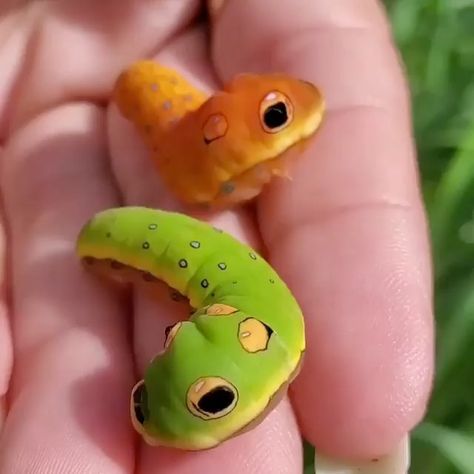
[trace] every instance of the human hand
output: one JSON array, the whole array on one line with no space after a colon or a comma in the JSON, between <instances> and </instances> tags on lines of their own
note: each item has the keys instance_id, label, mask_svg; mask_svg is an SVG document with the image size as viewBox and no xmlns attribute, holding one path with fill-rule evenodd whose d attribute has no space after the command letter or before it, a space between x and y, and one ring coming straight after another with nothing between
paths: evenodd
<instances>
[{"instance_id":1,"label":"human hand","mask_svg":"<svg viewBox=\"0 0 474 474\"><path fill-rule=\"evenodd\" d=\"M432 326L430 268L424 216L418 188L405 85L381 10L375 0L303 1L299 10L288 0L254 2L229 0L212 24L213 53L209 56L204 26L189 24L200 2L189 0L136 0L93 2L29 2L17 13L6 6L0 26L1 50L0 119L2 150L0 175L8 240L9 273L6 287L11 295L7 311L0 315L0 389L8 390L7 416L0 444L0 473L85 472L194 473L198 472L257 473L301 473L301 435L332 457L372 458L385 454L418 422L424 413L432 376ZM293 168L293 182L273 182L257 201L255 214L243 210L223 212L213 222L259 248L265 248L270 261L294 291L307 320L307 351L303 370L291 389L291 404L286 398L259 427L208 452L188 453L136 445L128 414L129 391L161 344L165 327L187 314L163 292L160 302L137 293L132 309L125 304L127 295L101 284L83 272L74 254L75 239L82 224L96 211L123 203L179 208L161 188L146 151L130 124L121 118L114 107L106 108L116 74L132 61L150 55L186 73L199 86L211 90L238 72L280 70L316 83L325 92L328 108L326 121L317 139ZM15 367L10 381L9 338L7 316L11 323Z\"/></svg>"}]
</instances>

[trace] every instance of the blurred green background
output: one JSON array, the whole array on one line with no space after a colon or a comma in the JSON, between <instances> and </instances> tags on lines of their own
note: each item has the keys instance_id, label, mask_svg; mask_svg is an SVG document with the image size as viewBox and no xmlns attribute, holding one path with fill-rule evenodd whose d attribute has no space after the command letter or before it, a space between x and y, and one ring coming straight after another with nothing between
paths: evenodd
<instances>
[{"instance_id":1,"label":"blurred green background","mask_svg":"<svg viewBox=\"0 0 474 474\"><path fill-rule=\"evenodd\" d=\"M384 0L392 22L395 39L402 55L412 92L414 129L417 145L424 197L430 223L433 255L435 268L435 302L437 341L437 364L434 390L425 421L412 433L412 459L410 474L474 474L474 0ZM313 461L314 456L310 449L306 449L305 474L314 473Z\"/></svg>"}]
</instances>

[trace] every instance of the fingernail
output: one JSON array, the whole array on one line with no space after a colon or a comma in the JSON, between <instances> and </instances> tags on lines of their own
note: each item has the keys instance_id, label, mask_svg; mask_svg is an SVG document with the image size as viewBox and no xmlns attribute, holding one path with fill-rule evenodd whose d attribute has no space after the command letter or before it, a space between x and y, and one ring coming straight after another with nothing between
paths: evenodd
<instances>
[{"instance_id":1,"label":"fingernail","mask_svg":"<svg viewBox=\"0 0 474 474\"><path fill-rule=\"evenodd\" d=\"M385 456L365 463L353 464L349 462L345 463L334 459L327 458L317 454L315 456L315 474L407 474L410 464L410 439L408 434L391 453Z\"/></svg>"}]
</instances>

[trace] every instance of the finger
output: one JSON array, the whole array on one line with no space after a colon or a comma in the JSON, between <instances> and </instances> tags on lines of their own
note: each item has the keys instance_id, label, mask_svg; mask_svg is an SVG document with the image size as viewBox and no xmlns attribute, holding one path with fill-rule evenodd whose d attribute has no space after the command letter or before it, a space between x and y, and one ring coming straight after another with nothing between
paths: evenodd
<instances>
[{"instance_id":1,"label":"finger","mask_svg":"<svg viewBox=\"0 0 474 474\"><path fill-rule=\"evenodd\" d=\"M304 369L294 385L294 401L304 436L319 449L335 456L369 458L385 454L424 416L433 370L432 318L429 257L424 217L418 189L416 165L410 132L406 89L382 10L376 0L361 2L356 0L305 2L296 10L289 0L265 2L228 1L217 17L214 33L215 66L224 78L245 70L280 70L316 83L326 96L328 110L324 126L303 159L294 168L292 183L274 183L259 201L259 218L263 236L273 262L293 289L304 310L307 323L307 352ZM238 33L245 27L246 35Z\"/></svg>"},{"instance_id":2,"label":"finger","mask_svg":"<svg viewBox=\"0 0 474 474\"><path fill-rule=\"evenodd\" d=\"M316 454L315 459L315 474L405 474L409 474L410 461L409 438L405 437L401 442L396 445L393 451L382 457L374 458L368 461L354 465L349 465L344 462L339 462L333 459L327 459L320 455Z\"/></svg>"},{"instance_id":3,"label":"finger","mask_svg":"<svg viewBox=\"0 0 474 474\"><path fill-rule=\"evenodd\" d=\"M294 417L289 403L286 399L265 421L254 430L233 439L212 450L201 452L178 452L174 450L144 447L139 465L143 474L158 472L162 473L185 474L200 472L225 472L229 474L284 473L300 474L302 461L301 442ZM113 108L111 116L110 131L114 170L127 203L146 205L169 209L182 210L178 204L170 199L157 179L148 154L138 140L129 123L119 117ZM141 373L150 359L160 348L164 340L156 335L163 335L165 326L170 324L170 317L183 319L187 314L183 311L173 310L168 295L166 300L154 301L137 298L136 344L137 356ZM178 40L157 56L158 60L182 72L200 87L209 90L215 87L207 60L204 30L196 30ZM212 223L230 232L242 240L255 244L257 240L257 234L249 216L243 212L228 212L213 218Z\"/></svg>"},{"instance_id":4,"label":"finger","mask_svg":"<svg viewBox=\"0 0 474 474\"><path fill-rule=\"evenodd\" d=\"M193 18L199 6L199 0L127 0L119 2L107 0L98 3L93 0L75 0L64 2L48 1L39 3L33 2L27 7L35 12L35 22L21 76L17 101L15 105L14 126L37 112L61 103L71 98L105 101L120 70L132 59L147 55Z\"/></svg>"},{"instance_id":5,"label":"finger","mask_svg":"<svg viewBox=\"0 0 474 474\"><path fill-rule=\"evenodd\" d=\"M15 366L9 397L9 410L0 448L0 473L28 473L101 472L105 474L131 472L134 465L133 434L128 417L128 393L133 383L133 370L125 317L118 295L100 285L82 269L74 253L75 240L81 227L94 212L117 203L117 193L111 185L107 164L103 112L88 104L69 104L38 117L15 135L8 143L1 163L0 176L9 232L10 280L15 357Z\"/></svg>"},{"instance_id":6,"label":"finger","mask_svg":"<svg viewBox=\"0 0 474 474\"><path fill-rule=\"evenodd\" d=\"M22 61L26 50L29 31L32 22L22 10L14 9L12 5L0 5L0 64L2 69L2 73L0 77L0 143L6 139L8 123L10 116L15 83L20 73Z\"/></svg>"},{"instance_id":7,"label":"finger","mask_svg":"<svg viewBox=\"0 0 474 474\"><path fill-rule=\"evenodd\" d=\"M210 17L211 21L215 18L225 4L225 0L207 0L206 3L206 7Z\"/></svg>"},{"instance_id":8,"label":"finger","mask_svg":"<svg viewBox=\"0 0 474 474\"><path fill-rule=\"evenodd\" d=\"M8 388L12 367L13 358L12 355L12 346L10 326L7 302L7 295L6 272L7 268L6 247L6 239L3 215L0 218L0 307L0 434L2 430L5 414L6 402L5 398ZM0 161L2 158L3 150L0 148Z\"/></svg>"}]
</instances>

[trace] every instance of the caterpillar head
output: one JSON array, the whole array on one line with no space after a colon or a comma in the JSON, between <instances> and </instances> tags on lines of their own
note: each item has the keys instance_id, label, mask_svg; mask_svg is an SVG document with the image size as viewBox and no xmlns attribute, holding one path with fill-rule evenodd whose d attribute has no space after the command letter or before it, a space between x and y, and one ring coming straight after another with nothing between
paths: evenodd
<instances>
[{"instance_id":1,"label":"caterpillar head","mask_svg":"<svg viewBox=\"0 0 474 474\"><path fill-rule=\"evenodd\" d=\"M264 185L270 181L273 176L288 176L290 165L319 129L323 119L325 104L320 90L312 83L282 74L241 74L232 80L222 92L216 94L200 108L198 121L201 125L201 144L196 143L196 147L205 148L212 168L208 170L209 176L214 172L219 173L213 199L216 203L227 204L236 203L251 199L260 193Z\"/></svg>"},{"instance_id":2,"label":"caterpillar head","mask_svg":"<svg viewBox=\"0 0 474 474\"><path fill-rule=\"evenodd\" d=\"M287 353L276 335L264 324L255 318L248 317L238 312L231 315L222 315L218 318L205 316L196 320L177 323L167 331L165 349L150 364L143 380L137 383L132 391L131 402L131 416L134 427L148 444L175 447L193 450L210 448L229 438L246 430L264 417L284 393L286 376L285 371L288 367Z\"/></svg>"}]
</instances>

